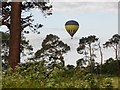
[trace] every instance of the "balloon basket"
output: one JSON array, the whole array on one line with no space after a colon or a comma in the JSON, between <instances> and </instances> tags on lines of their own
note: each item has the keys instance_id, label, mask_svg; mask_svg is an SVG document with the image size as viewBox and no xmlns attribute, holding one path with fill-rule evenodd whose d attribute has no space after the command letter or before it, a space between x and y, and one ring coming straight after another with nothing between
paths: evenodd
<instances>
[{"instance_id":1,"label":"balloon basket","mask_svg":"<svg viewBox=\"0 0 120 90\"><path fill-rule=\"evenodd\" d=\"M73 37L70 38L73 39Z\"/></svg>"}]
</instances>

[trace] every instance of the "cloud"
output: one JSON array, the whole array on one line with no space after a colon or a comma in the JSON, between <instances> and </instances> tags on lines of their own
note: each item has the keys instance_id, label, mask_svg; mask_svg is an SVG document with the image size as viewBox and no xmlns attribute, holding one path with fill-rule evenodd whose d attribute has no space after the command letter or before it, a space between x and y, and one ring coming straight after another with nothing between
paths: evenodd
<instances>
[{"instance_id":1,"label":"cloud","mask_svg":"<svg viewBox=\"0 0 120 90\"><path fill-rule=\"evenodd\" d=\"M83 12L81 13L90 12L98 12L96 11L103 12L117 12L118 8L118 3L116 2L55 2L53 3L54 9L54 11L65 12Z\"/></svg>"}]
</instances>

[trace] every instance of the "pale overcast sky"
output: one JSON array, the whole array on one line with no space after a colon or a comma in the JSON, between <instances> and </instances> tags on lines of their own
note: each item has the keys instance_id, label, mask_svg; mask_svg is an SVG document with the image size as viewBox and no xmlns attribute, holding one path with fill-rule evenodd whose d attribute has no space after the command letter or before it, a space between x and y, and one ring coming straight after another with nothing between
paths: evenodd
<instances>
[{"instance_id":1,"label":"pale overcast sky","mask_svg":"<svg viewBox=\"0 0 120 90\"><path fill-rule=\"evenodd\" d=\"M120 0L51 0L49 1L60 2L118 2Z\"/></svg>"},{"instance_id":2,"label":"pale overcast sky","mask_svg":"<svg viewBox=\"0 0 120 90\"><path fill-rule=\"evenodd\" d=\"M78 60L78 59L83 57L77 53L76 48L78 47L79 39L84 36L93 35L95 35L101 39L99 40L103 43L110 38L111 38L112 35L118 33L118 3L116 2L53 2L53 15L47 18L43 18L42 14L38 12L34 12L34 14L36 18L36 22L39 22L43 24L44 26L41 30L40 29L41 33L40 35L33 35L32 33L32 36L28 35L26 36L29 37L31 39L32 43L35 47L34 50L36 51L40 45L42 41L46 36L47 35L51 33L57 35L61 38L61 40L68 44L71 48L71 51L65 55L65 58L66 64L72 64L76 65L76 60ZM74 36L73 40L71 40L69 35L65 30L64 25L66 21L71 20L71 19L75 20L80 23L80 27L76 34ZM104 49L104 59L106 59L112 56L114 57L114 53L113 50ZM96 59L99 60L99 57Z\"/></svg>"}]
</instances>

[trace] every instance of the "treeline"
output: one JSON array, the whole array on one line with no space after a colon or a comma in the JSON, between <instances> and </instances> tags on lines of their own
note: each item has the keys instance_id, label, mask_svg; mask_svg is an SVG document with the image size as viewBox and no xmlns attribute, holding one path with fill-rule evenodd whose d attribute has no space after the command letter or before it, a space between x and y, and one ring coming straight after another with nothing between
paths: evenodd
<instances>
[{"instance_id":1,"label":"treeline","mask_svg":"<svg viewBox=\"0 0 120 90\"><path fill-rule=\"evenodd\" d=\"M84 68L88 71L92 73L101 74L119 75L120 71L120 61L118 57L119 43L120 39L120 35L116 34L112 36L112 38L107 41L102 45L99 41L99 37L98 39L95 35L93 35L86 37L82 37L79 41L79 47L75 50L77 50L78 54L82 54L83 56L83 57L76 61L76 66L71 65L67 65L71 68L77 67ZM53 69L55 67L61 68L59 67L65 67L65 61L63 55L70 51L70 46L66 44L62 41L60 39L58 36L50 34L51 35L47 35L45 39L43 40L42 44L42 48L41 48L36 52L34 54L33 49L33 47L29 44L29 40L25 40L27 39L23 36L22 35L21 42L21 58L22 56L26 57L30 55L33 57L29 58L26 59L28 59L27 62L39 62L44 59L46 66ZM0 32L2 35L2 66L4 71L8 66L8 62L9 48L8 46L9 42L9 33L6 33ZM115 52L115 59L113 59L114 57L110 57L104 64L103 61L103 54L102 47L106 48L108 47L113 48ZM96 57L95 51L98 51L100 54L100 59L101 63L97 63L95 59L96 59L97 55ZM26 63L22 65L26 65L28 63ZM51 69L50 71L52 72Z\"/></svg>"},{"instance_id":2,"label":"treeline","mask_svg":"<svg viewBox=\"0 0 120 90\"><path fill-rule=\"evenodd\" d=\"M1 32L2 36L2 67L3 71L2 80L3 88L87 88L94 89L105 88L109 89L114 88L119 88L119 78L117 78L117 74L118 76L120 70L118 64L120 63L120 59L114 60L113 58L109 58L105 63L97 63L95 60L95 55L93 51L94 50L103 50L99 48L102 47L98 41L98 47L97 44L98 38L95 37L97 36L93 36L85 37L80 39L79 46L76 50L77 50L79 54L83 54L83 58L80 59L76 61L76 66L72 65L67 65L65 66L64 54L65 54L70 51L70 46L61 41L59 37L51 34L46 36L42 43L42 48L40 48L37 52L33 53L33 47L30 45L28 40L23 36L22 35L21 44L21 56L26 56L31 55L32 57L27 58L27 62L25 63L19 63L19 64L13 72L12 68L8 65L8 57L9 53L8 50L9 46L8 48L9 41L8 43L9 38L9 34ZM26 50L28 51L26 54ZM115 44L118 45L118 44L119 43Z\"/></svg>"},{"instance_id":3,"label":"treeline","mask_svg":"<svg viewBox=\"0 0 120 90\"><path fill-rule=\"evenodd\" d=\"M119 86L119 81L118 83L119 78L115 77L110 77L103 75L98 75L91 73L89 73L86 69L78 67L74 67L73 65L69 65L62 67L58 67L58 65L55 65L54 68L49 66L44 63L46 63L45 60L41 60L40 62L31 62L21 65L15 69L17 70L13 72L15 73L11 73L11 69L9 68L7 69L5 74L3 76L2 80L3 88L44 88L42 89L47 88L82 88L92 89L99 90L101 88L108 88L106 89L118 88Z\"/></svg>"}]
</instances>

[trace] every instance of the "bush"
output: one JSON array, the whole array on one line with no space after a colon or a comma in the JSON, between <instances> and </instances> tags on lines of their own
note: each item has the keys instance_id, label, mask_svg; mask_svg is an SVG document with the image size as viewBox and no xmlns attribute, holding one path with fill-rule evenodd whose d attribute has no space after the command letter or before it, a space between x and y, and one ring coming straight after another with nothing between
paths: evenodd
<instances>
[{"instance_id":1,"label":"bush","mask_svg":"<svg viewBox=\"0 0 120 90\"><path fill-rule=\"evenodd\" d=\"M106 78L106 76L96 75L89 73L84 69L82 68L78 68L66 69L65 67L61 68L54 68L52 72L50 74L49 71L49 69L45 66L44 61L40 61L39 63L28 63L25 65L19 65L14 73L12 73L10 68L7 69L5 74L3 76L3 88L89 88L93 89L102 88L110 88L110 89L114 88L113 85L113 80L115 79L110 78ZM49 73L49 76L47 77L46 77L48 73Z\"/></svg>"}]
</instances>

